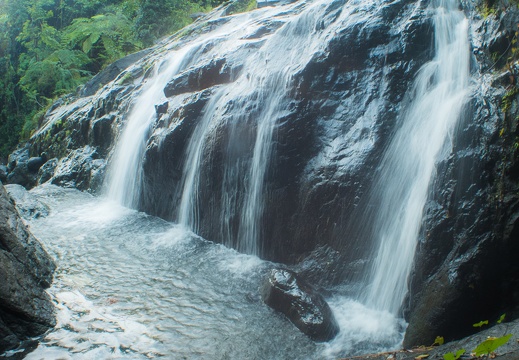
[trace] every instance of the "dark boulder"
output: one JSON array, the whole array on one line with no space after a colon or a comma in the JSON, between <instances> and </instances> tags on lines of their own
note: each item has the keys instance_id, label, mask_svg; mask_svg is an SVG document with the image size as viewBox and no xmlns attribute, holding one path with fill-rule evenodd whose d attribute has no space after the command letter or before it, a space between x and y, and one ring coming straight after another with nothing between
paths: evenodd
<instances>
[{"instance_id":1,"label":"dark boulder","mask_svg":"<svg viewBox=\"0 0 519 360\"><path fill-rule=\"evenodd\" d=\"M155 105L155 108L157 115L166 114L168 110L169 104L168 102L164 102L164 103L157 105Z\"/></svg>"},{"instance_id":2,"label":"dark boulder","mask_svg":"<svg viewBox=\"0 0 519 360\"><path fill-rule=\"evenodd\" d=\"M19 148L9 155L8 162L8 170L7 183L15 184L19 184L27 188L33 187L36 182L36 172L29 170L30 152L30 144L25 144L24 146ZM35 166L33 159L32 166Z\"/></svg>"},{"instance_id":3,"label":"dark boulder","mask_svg":"<svg viewBox=\"0 0 519 360\"><path fill-rule=\"evenodd\" d=\"M42 184L50 180L54 175L55 170L58 164L58 158L54 158L49 160L44 164L42 165L38 171L38 184Z\"/></svg>"},{"instance_id":4,"label":"dark boulder","mask_svg":"<svg viewBox=\"0 0 519 360\"><path fill-rule=\"evenodd\" d=\"M336 321L330 308L322 296L315 291L310 285L300 278L292 271L280 269L273 269L264 284L261 290L262 299L268 305L274 309L284 314L296 327L315 341L328 341L334 338L338 333L340 329Z\"/></svg>"},{"instance_id":5,"label":"dark boulder","mask_svg":"<svg viewBox=\"0 0 519 360\"><path fill-rule=\"evenodd\" d=\"M6 192L3 186L0 186L0 279L0 341L0 353L18 346L20 342L42 334L55 325L54 309L49 296L45 291L51 284L55 265L38 241L28 230L20 218L14 206L13 201Z\"/></svg>"},{"instance_id":6,"label":"dark boulder","mask_svg":"<svg viewBox=\"0 0 519 360\"><path fill-rule=\"evenodd\" d=\"M46 160L45 156L41 156L37 157L32 157L28 160L27 165L28 172L29 171L33 173L37 172L46 161Z\"/></svg>"}]
</instances>

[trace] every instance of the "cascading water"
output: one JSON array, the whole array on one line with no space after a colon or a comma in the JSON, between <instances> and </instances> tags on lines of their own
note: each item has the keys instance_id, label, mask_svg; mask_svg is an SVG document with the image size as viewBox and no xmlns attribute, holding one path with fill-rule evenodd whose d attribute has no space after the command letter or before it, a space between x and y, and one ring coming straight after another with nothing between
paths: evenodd
<instances>
[{"instance_id":1,"label":"cascading water","mask_svg":"<svg viewBox=\"0 0 519 360\"><path fill-rule=\"evenodd\" d=\"M184 60L193 46L176 51L172 51L163 62L164 66L156 66L153 75L144 86L142 92L137 98L128 118L124 129L116 147L108 174L107 189L108 197L127 207L135 208L139 202L142 179L142 164L144 152L150 129L156 117L155 105L165 100L163 90L168 80L185 66Z\"/></svg>"},{"instance_id":2,"label":"cascading water","mask_svg":"<svg viewBox=\"0 0 519 360\"><path fill-rule=\"evenodd\" d=\"M368 278L369 288L364 300L371 307L397 315L407 292L407 282L411 269L429 186L435 174L435 163L443 151L449 153L451 149L452 134L469 92L469 54L468 21L458 7L458 0L438 0L434 2L435 10L434 20L435 32L435 57L421 68L408 99L408 104L401 115L401 124L384 156L379 173L370 198L370 203L377 204L377 214L368 222L373 225L373 236L378 246Z\"/></svg>"},{"instance_id":3,"label":"cascading water","mask_svg":"<svg viewBox=\"0 0 519 360\"><path fill-rule=\"evenodd\" d=\"M273 149L277 120L289 113L290 97L294 75L301 71L312 58L324 50L332 37L340 28L348 26L348 21L355 22L369 15L369 11L358 11L375 6L376 1L366 1L345 6L339 18L326 28L322 26L328 6L327 1L319 1L309 4L302 4L307 7L290 18L285 19L285 23L272 37L268 38L259 51L251 53L246 60L242 74L231 86L217 90L206 107L203 117L193 135L187 151L182 180L183 188L178 214L178 222L198 233L200 207L208 204L201 204L199 197L204 150L222 121L228 122L235 128L249 122L255 133L251 152L234 156L228 153L225 161L224 180L222 185L221 214L222 242L244 253L260 255L261 223L266 189L265 180ZM259 20L272 17L278 13L278 9L267 9L246 21L241 20L241 28L234 36L230 35L226 43L233 44L244 35L242 29L252 28ZM235 108L254 108L254 113L234 112L228 116L224 116L227 103L235 104ZM239 222L238 230L233 233L231 219L237 218ZM240 182L244 183L244 195L237 194ZM295 4L291 7L301 7L301 4ZM227 48L224 43L221 48Z\"/></svg>"}]
</instances>

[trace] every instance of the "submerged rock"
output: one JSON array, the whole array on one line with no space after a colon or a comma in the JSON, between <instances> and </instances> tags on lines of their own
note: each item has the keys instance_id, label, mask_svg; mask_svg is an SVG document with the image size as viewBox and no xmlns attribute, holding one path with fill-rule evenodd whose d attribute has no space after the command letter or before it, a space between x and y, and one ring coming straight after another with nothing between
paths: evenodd
<instances>
[{"instance_id":1,"label":"submerged rock","mask_svg":"<svg viewBox=\"0 0 519 360\"><path fill-rule=\"evenodd\" d=\"M45 291L51 284L55 265L38 241L28 230L20 218L14 206L13 201L6 192L3 186L0 186L0 323L0 354L9 349L15 348L20 342L42 334L55 325L54 309L49 296Z\"/></svg>"},{"instance_id":2,"label":"submerged rock","mask_svg":"<svg viewBox=\"0 0 519 360\"><path fill-rule=\"evenodd\" d=\"M264 284L261 290L263 301L272 308L284 314L296 327L315 341L328 341L334 338L338 333L340 329L336 321L330 308L322 296L315 291L310 285L300 278L292 271L281 269L273 269Z\"/></svg>"}]
</instances>

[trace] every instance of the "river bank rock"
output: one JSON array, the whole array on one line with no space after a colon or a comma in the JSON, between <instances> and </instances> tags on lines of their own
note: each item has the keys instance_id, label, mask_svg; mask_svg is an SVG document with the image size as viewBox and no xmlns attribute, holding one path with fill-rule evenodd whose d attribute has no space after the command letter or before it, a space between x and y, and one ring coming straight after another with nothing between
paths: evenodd
<instances>
[{"instance_id":1,"label":"river bank rock","mask_svg":"<svg viewBox=\"0 0 519 360\"><path fill-rule=\"evenodd\" d=\"M275 310L284 314L296 327L315 341L328 341L334 338L340 330L336 321L330 308L322 296L315 291L310 285L297 276L297 274L289 270L279 269L272 269L261 290L261 295L264 302Z\"/></svg>"},{"instance_id":2,"label":"river bank rock","mask_svg":"<svg viewBox=\"0 0 519 360\"><path fill-rule=\"evenodd\" d=\"M475 350L477 346L490 337L498 338L510 333L512 336L506 344L497 348L490 358L501 360L515 360L519 359L519 319L508 323L501 323L475 333L475 328L472 329L473 334L456 341L448 342L440 346L423 346L419 348L407 349L377 354L369 354L346 358L342 360L414 360L419 359L421 355L427 357L422 357L421 359L434 360L444 360L444 355L448 353L454 354L463 348L466 351L460 359L479 359L470 355Z\"/></svg>"},{"instance_id":3,"label":"river bank rock","mask_svg":"<svg viewBox=\"0 0 519 360\"><path fill-rule=\"evenodd\" d=\"M51 284L55 265L41 245L26 228L14 206L13 201L4 188L0 185L0 279L0 341L0 354L9 349L15 348L21 342L42 334L55 325L54 308L49 296L45 291Z\"/></svg>"}]
</instances>

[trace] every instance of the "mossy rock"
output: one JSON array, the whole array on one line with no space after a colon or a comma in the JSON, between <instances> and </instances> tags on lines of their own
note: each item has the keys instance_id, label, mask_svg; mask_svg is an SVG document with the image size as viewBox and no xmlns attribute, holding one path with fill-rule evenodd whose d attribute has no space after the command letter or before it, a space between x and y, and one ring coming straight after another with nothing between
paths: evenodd
<instances>
[{"instance_id":1,"label":"mossy rock","mask_svg":"<svg viewBox=\"0 0 519 360\"><path fill-rule=\"evenodd\" d=\"M232 2L231 3L226 10L226 14L229 15L241 13L250 11L257 8L257 1L255 0L236 0Z\"/></svg>"}]
</instances>

